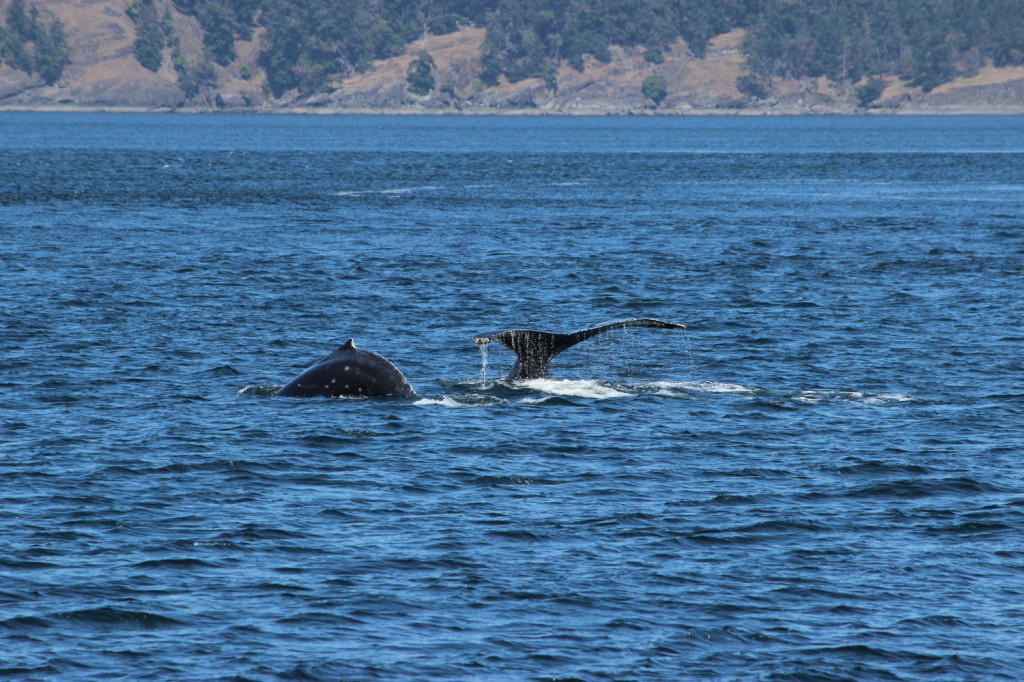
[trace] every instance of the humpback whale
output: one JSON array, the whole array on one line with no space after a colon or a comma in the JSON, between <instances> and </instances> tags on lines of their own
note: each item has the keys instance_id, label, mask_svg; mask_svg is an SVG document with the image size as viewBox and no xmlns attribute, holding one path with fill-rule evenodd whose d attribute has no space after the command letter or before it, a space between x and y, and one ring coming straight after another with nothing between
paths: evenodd
<instances>
[{"instance_id":1,"label":"humpback whale","mask_svg":"<svg viewBox=\"0 0 1024 682\"><path fill-rule=\"evenodd\" d=\"M522 380L542 377L546 375L550 362L556 355L577 344L594 336L611 330L635 327L670 329L685 329L684 325L648 318L635 318L593 326L579 331L566 334L524 329L512 329L474 336L474 341L478 344L486 344L495 340L516 353L517 359L508 377L511 380Z\"/></svg>"},{"instance_id":2,"label":"humpback whale","mask_svg":"<svg viewBox=\"0 0 1024 682\"><path fill-rule=\"evenodd\" d=\"M356 347L352 338L342 346L310 367L277 391L276 396L293 397L337 397L356 398L392 396L407 397L415 395L415 391L400 370L383 356Z\"/></svg>"},{"instance_id":3,"label":"humpback whale","mask_svg":"<svg viewBox=\"0 0 1024 682\"><path fill-rule=\"evenodd\" d=\"M415 391L401 371L392 363L381 355L357 348L350 338L344 345L317 362L279 389L275 395L285 397L336 397L357 398L380 397L410 397L415 395ZM486 344L496 340L517 354L517 359L508 377L511 381L545 377L551 361L556 355L581 342L607 331L636 327L667 329L685 329L684 325L648 318L634 318L594 326L566 334L526 329L511 329L474 336L476 344Z\"/></svg>"}]
</instances>

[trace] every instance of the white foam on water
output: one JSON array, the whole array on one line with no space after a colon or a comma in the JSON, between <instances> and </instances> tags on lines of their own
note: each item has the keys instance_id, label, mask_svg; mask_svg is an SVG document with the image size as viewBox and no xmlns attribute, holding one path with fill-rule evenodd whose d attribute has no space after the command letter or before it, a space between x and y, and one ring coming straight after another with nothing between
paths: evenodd
<instances>
[{"instance_id":1,"label":"white foam on water","mask_svg":"<svg viewBox=\"0 0 1024 682\"><path fill-rule=\"evenodd\" d=\"M508 400L503 398L486 395L481 395L474 393L464 393L453 395L445 394L438 398L429 397L421 397L412 403L418 406L432 406L432 404L438 404L443 408L487 408L496 404L508 404Z\"/></svg>"},{"instance_id":2,"label":"white foam on water","mask_svg":"<svg viewBox=\"0 0 1024 682\"><path fill-rule=\"evenodd\" d=\"M423 398L416 400L413 404L417 406L435 405L439 405L447 407L475 407L479 405L460 402L453 397L448 395L446 395L439 399L429 398Z\"/></svg>"},{"instance_id":3,"label":"white foam on water","mask_svg":"<svg viewBox=\"0 0 1024 682\"><path fill-rule=\"evenodd\" d=\"M710 381L689 381L685 382L656 382L650 385L666 388L677 388L704 393L719 394L731 393L732 394L751 394L755 393L757 389L733 383Z\"/></svg>"},{"instance_id":4,"label":"white foam on water","mask_svg":"<svg viewBox=\"0 0 1024 682\"><path fill-rule=\"evenodd\" d=\"M441 189L440 186L428 185L423 186L403 187L375 190L342 190L334 192L334 196L343 197L385 196L401 196L423 191L435 191Z\"/></svg>"},{"instance_id":5,"label":"white foam on water","mask_svg":"<svg viewBox=\"0 0 1024 682\"><path fill-rule=\"evenodd\" d=\"M409 194L420 191L433 191L439 189L439 187L431 185L424 185L426 186L402 187L384 190L380 190L378 193L386 196L391 195L402 195Z\"/></svg>"},{"instance_id":6,"label":"white foam on water","mask_svg":"<svg viewBox=\"0 0 1024 682\"><path fill-rule=\"evenodd\" d=\"M915 400L914 396L910 395L883 393L881 394L865 394L863 401L866 404L886 403L897 402L907 402Z\"/></svg>"},{"instance_id":7,"label":"white foam on water","mask_svg":"<svg viewBox=\"0 0 1024 682\"><path fill-rule=\"evenodd\" d=\"M543 378L524 381L522 385L528 388L554 396L564 396L594 399L603 399L624 397L632 394L624 392L600 382L591 380L579 380L549 379Z\"/></svg>"},{"instance_id":8,"label":"white foam on water","mask_svg":"<svg viewBox=\"0 0 1024 682\"><path fill-rule=\"evenodd\" d=\"M273 385L267 385L249 384L239 389L236 393L237 396L260 396L262 397L275 395L283 386L283 384Z\"/></svg>"},{"instance_id":9,"label":"white foam on water","mask_svg":"<svg viewBox=\"0 0 1024 682\"><path fill-rule=\"evenodd\" d=\"M831 400L843 400L860 404L885 404L895 402L905 402L914 400L913 396L886 393L880 394L874 394L858 391L822 390L807 390L800 393L793 398L801 402L816 403Z\"/></svg>"},{"instance_id":10,"label":"white foam on water","mask_svg":"<svg viewBox=\"0 0 1024 682\"><path fill-rule=\"evenodd\" d=\"M875 394L859 391L848 391L823 389L795 391L759 389L734 383L710 381L700 382L654 382L648 385L659 390L658 395L676 395L681 390L709 394L726 394L773 397L779 399L811 404L837 400L867 405L910 401L915 400L913 396L889 393Z\"/></svg>"}]
</instances>

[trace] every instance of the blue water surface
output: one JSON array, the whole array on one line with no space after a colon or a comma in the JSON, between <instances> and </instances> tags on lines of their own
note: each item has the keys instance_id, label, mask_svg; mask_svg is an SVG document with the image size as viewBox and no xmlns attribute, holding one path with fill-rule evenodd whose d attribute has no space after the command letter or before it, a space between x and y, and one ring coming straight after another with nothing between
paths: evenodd
<instances>
[{"instance_id":1,"label":"blue water surface","mask_svg":"<svg viewBox=\"0 0 1024 682\"><path fill-rule=\"evenodd\" d=\"M0 676L26 679L637 680L1016 680L1024 677L1024 123L1020 117L705 118L242 116L3 113L0 130ZM275 389L349 339L394 361L418 391L412 400L276 399ZM515 356L499 346L476 347L474 334L522 326L562 332L632 316L686 323L686 333L645 329L611 332L565 352L544 380L505 381Z\"/></svg>"}]
</instances>

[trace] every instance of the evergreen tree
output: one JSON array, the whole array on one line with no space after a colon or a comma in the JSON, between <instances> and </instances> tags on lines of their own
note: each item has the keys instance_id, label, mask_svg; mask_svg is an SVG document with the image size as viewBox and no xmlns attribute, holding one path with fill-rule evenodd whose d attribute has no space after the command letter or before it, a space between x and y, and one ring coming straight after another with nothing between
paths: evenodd
<instances>
[{"instance_id":1,"label":"evergreen tree","mask_svg":"<svg viewBox=\"0 0 1024 682\"><path fill-rule=\"evenodd\" d=\"M0 45L0 55L5 62L15 69L19 70L31 75L34 71L34 62L31 54L27 48L26 43L16 32L12 30L5 29L0 36L3 42Z\"/></svg>"},{"instance_id":2,"label":"evergreen tree","mask_svg":"<svg viewBox=\"0 0 1024 682\"><path fill-rule=\"evenodd\" d=\"M466 24L487 29L481 48L481 82L494 86L502 75L511 81L538 76L555 88L557 69L566 64L582 71L588 58L609 61L611 45L644 49L647 59L657 63L680 37L696 57L703 57L712 38L737 27L748 31L743 47L747 70L745 86L751 92L770 87L774 79L825 77L845 89L867 77L900 76L927 90L990 61L997 66L1024 64L1024 0L666 0L297 0L174 0L178 10L196 16L203 28L207 58L223 66L235 60L234 39L250 39L257 21L263 28L259 63L266 70L268 88L276 97L295 87L303 94L329 87L333 80L367 68L371 61L400 54L410 42L430 33L444 33ZM3 59L25 65L33 20L25 0L9 0ZM130 0L129 11L136 20L138 59L150 68L159 68L157 38L146 29L153 0ZM165 28L163 41L171 40Z\"/></svg>"},{"instance_id":3,"label":"evergreen tree","mask_svg":"<svg viewBox=\"0 0 1024 682\"><path fill-rule=\"evenodd\" d=\"M34 22L26 10L26 6L24 0L11 0L6 12L7 26L8 31L23 42L31 40L33 35Z\"/></svg>"},{"instance_id":4,"label":"evergreen tree","mask_svg":"<svg viewBox=\"0 0 1024 682\"><path fill-rule=\"evenodd\" d=\"M32 37L32 22L26 10L24 0L11 0L6 12L6 29L2 36L3 42L0 46L2 53L3 60L16 69L31 75L34 71L34 61L31 53L27 47L27 43Z\"/></svg>"},{"instance_id":5,"label":"evergreen tree","mask_svg":"<svg viewBox=\"0 0 1024 682\"><path fill-rule=\"evenodd\" d=\"M62 22L55 20L50 26L48 30L43 28L42 24L37 24L35 43L35 67L47 85L52 85L58 81L62 74L64 67L69 63L66 37Z\"/></svg>"},{"instance_id":6,"label":"evergreen tree","mask_svg":"<svg viewBox=\"0 0 1024 682\"><path fill-rule=\"evenodd\" d=\"M414 94L421 96L426 96L435 88L435 80L431 72L435 66L435 62L432 56L425 50L421 50L415 59L410 62L407 71L408 90Z\"/></svg>"},{"instance_id":7,"label":"evergreen tree","mask_svg":"<svg viewBox=\"0 0 1024 682\"><path fill-rule=\"evenodd\" d=\"M38 9L35 5L27 6L23 0L12 0L5 11L6 27L0 27L0 63L5 62L15 69L23 71L28 74L38 73L47 85L52 85L58 81L65 66L69 63L67 42L63 24L56 19L47 26L42 20Z\"/></svg>"},{"instance_id":8,"label":"evergreen tree","mask_svg":"<svg viewBox=\"0 0 1024 682\"><path fill-rule=\"evenodd\" d=\"M208 57L221 66L228 66L236 57L234 46L234 29L236 18L235 14L227 5L217 2L213 2L206 6L205 12L204 27L204 44Z\"/></svg>"},{"instance_id":9,"label":"evergreen tree","mask_svg":"<svg viewBox=\"0 0 1024 682\"><path fill-rule=\"evenodd\" d=\"M163 59L162 51L165 43L165 37L163 29L157 17L156 9L153 0L132 0L128 5L126 11L133 20L136 26L136 39L133 46L136 57L141 65L154 72L160 69Z\"/></svg>"},{"instance_id":10,"label":"evergreen tree","mask_svg":"<svg viewBox=\"0 0 1024 682\"><path fill-rule=\"evenodd\" d=\"M666 81L661 75L650 75L643 81L641 89L643 97L652 101L656 108L663 101L667 94Z\"/></svg>"},{"instance_id":11,"label":"evergreen tree","mask_svg":"<svg viewBox=\"0 0 1024 682\"><path fill-rule=\"evenodd\" d=\"M883 79L875 78L869 80L864 84L856 88L855 93L858 99L860 106L866 108L879 98L885 89L886 85Z\"/></svg>"}]
</instances>

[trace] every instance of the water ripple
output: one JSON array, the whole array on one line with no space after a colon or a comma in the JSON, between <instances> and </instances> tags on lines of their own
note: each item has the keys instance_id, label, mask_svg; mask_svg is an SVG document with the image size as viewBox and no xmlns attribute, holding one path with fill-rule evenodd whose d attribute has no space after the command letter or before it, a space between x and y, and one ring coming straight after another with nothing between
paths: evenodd
<instances>
[{"instance_id":1,"label":"water ripple","mask_svg":"<svg viewBox=\"0 0 1024 682\"><path fill-rule=\"evenodd\" d=\"M1024 568L1024 504L1019 279L1024 267L1023 155L1004 148L1022 134L1014 117L683 118L223 117L49 115L0 113L7 146L0 150L0 508L0 629L5 634L0 676L29 679L216 679L937 679L1021 680L1019 585ZM417 389L415 398L396 400L279 400L273 394L312 361L349 338L392 359ZM563 332L629 316L656 316L687 324L686 335L621 330L559 354L545 380L508 381L514 355L495 345L483 359L472 336L507 324Z\"/></svg>"}]
</instances>

